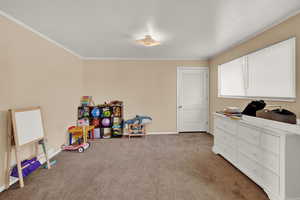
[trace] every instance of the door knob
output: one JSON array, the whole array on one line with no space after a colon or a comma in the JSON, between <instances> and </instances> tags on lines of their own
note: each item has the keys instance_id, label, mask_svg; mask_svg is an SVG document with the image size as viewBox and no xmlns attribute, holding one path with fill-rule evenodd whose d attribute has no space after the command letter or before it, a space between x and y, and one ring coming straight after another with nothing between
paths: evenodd
<instances>
[{"instance_id":1,"label":"door knob","mask_svg":"<svg viewBox=\"0 0 300 200\"><path fill-rule=\"evenodd\" d=\"M178 106L179 110L180 109L184 106Z\"/></svg>"}]
</instances>

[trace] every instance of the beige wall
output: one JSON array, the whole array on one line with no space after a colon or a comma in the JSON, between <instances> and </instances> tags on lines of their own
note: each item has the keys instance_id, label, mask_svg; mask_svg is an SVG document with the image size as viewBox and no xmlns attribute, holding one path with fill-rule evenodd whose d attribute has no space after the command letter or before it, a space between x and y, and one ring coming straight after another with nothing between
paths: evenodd
<instances>
[{"instance_id":1,"label":"beige wall","mask_svg":"<svg viewBox=\"0 0 300 200\"><path fill-rule=\"evenodd\" d=\"M51 149L59 149L61 144L65 143L66 133L66 127L76 119L76 107L79 103L82 89L82 62L76 57L44 39L14 23L5 18L0 16L0 28L1 32L0 43L0 130L0 188L4 183L4 168L6 163L7 139L6 125L7 116L7 110L11 108L17 108L40 105L43 109L44 113L45 126L49 140L49 145ZM23 148L27 153L23 154L23 158L32 151L31 148Z\"/></svg>"},{"instance_id":2,"label":"beige wall","mask_svg":"<svg viewBox=\"0 0 300 200\"><path fill-rule=\"evenodd\" d=\"M268 30L254 38L236 47L232 48L217 56L213 58L209 61L210 65L210 113L214 112L218 110L222 110L226 106L237 106L243 108L247 105L250 100L242 100L232 99L218 98L217 95L218 84L217 75L217 67L218 65L247 54L253 51L267 46L274 43L284 40L288 39L289 37L296 36L297 40L296 48L299 50L300 48L300 15L297 15L278 25ZM296 56L297 84L297 101L293 103L283 102L268 102L266 103L278 104L282 105L286 108L294 112L300 117L300 89L299 85L300 69L299 63L300 55L300 51L296 51L297 55ZM212 123L210 123L210 128L212 127ZM210 118L212 120L212 114Z\"/></svg>"},{"instance_id":3,"label":"beige wall","mask_svg":"<svg viewBox=\"0 0 300 200\"><path fill-rule=\"evenodd\" d=\"M153 123L149 127L149 131L160 132L176 132L176 70L177 66L184 66L188 67L193 66L208 66L207 61L84 61L84 95L92 95L96 103L103 103L104 101L117 99L124 101L125 107L125 118L127 119L133 117L137 114L148 115L153 118Z\"/></svg>"}]
</instances>

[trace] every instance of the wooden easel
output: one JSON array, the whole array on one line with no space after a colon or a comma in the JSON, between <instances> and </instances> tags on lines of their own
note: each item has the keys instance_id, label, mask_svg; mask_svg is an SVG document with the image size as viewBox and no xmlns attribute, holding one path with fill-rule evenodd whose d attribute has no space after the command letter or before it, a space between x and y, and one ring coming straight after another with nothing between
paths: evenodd
<instances>
[{"instance_id":1,"label":"wooden easel","mask_svg":"<svg viewBox=\"0 0 300 200\"><path fill-rule=\"evenodd\" d=\"M19 183L21 188L25 187L24 186L24 182L22 173L21 158L20 156L21 148L22 147L26 145L34 144L35 146L35 157L39 156L38 155L39 143L43 145L44 145L43 151L44 153L48 169L50 169L51 168L48 156L45 139L46 141L45 135L44 137L45 131L44 126L42 120L43 134L44 135L33 139L25 144L20 144L18 135L19 134L17 128L17 122L15 118L15 113L18 112L22 112L40 110L41 113L41 111L40 107L33 107L31 108L20 109L10 110L8 112L8 138L7 143L8 145L7 158L6 179L5 188L8 189L10 185L10 174L12 169L10 165L11 163L11 159L12 149L15 148L15 154L18 172L19 178Z\"/></svg>"}]
</instances>

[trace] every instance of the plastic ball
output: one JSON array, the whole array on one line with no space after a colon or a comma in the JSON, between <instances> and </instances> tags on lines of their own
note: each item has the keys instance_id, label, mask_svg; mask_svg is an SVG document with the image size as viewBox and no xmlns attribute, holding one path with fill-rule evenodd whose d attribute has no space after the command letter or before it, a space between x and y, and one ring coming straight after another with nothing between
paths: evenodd
<instances>
[{"instance_id":1,"label":"plastic ball","mask_svg":"<svg viewBox=\"0 0 300 200\"><path fill-rule=\"evenodd\" d=\"M108 117L112 114L111 113L109 110L105 110L107 111L104 111L103 115L106 117Z\"/></svg>"},{"instance_id":2,"label":"plastic ball","mask_svg":"<svg viewBox=\"0 0 300 200\"><path fill-rule=\"evenodd\" d=\"M100 115L100 109L98 108L94 108L91 113L93 116L94 117L99 117Z\"/></svg>"},{"instance_id":3,"label":"plastic ball","mask_svg":"<svg viewBox=\"0 0 300 200\"><path fill-rule=\"evenodd\" d=\"M109 118L106 118L102 119L102 125L105 126L109 126L110 124L110 119Z\"/></svg>"}]
</instances>

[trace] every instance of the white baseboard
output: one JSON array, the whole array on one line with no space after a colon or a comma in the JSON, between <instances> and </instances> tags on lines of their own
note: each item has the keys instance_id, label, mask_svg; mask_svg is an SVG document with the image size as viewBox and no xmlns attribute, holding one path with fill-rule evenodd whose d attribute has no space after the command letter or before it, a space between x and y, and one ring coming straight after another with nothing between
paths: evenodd
<instances>
[{"instance_id":1,"label":"white baseboard","mask_svg":"<svg viewBox=\"0 0 300 200\"><path fill-rule=\"evenodd\" d=\"M177 132L147 132L147 135L160 135L173 134L180 134Z\"/></svg>"},{"instance_id":2,"label":"white baseboard","mask_svg":"<svg viewBox=\"0 0 300 200\"><path fill-rule=\"evenodd\" d=\"M63 150L60 149L56 150L52 149L52 153L50 153L49 158L50 159L57 155L58 154ZM10 185L12 185L18 181L19 179L15 177L12 177L11 175L10 180ZM44 156L40 156L39 154L38 158L42 165L43 164L47 161L46 160ZM5 185L1 186L0 187L0 192L3 192L5 189ZM51 148L49 151L51 152Z\"/></svg>"},{"instance_id":3,"label":"white baseboard","mask_svg":"<svg viewBox=\"0 0 300 200\"><path fill-rule=\"evenodd\" d=\"M146 135L161 135L176 134L180 134L177 132L146 132ZM123 135L126 136L129 134L126 132L124 132Z\"/></svg>"}]
</instances>

